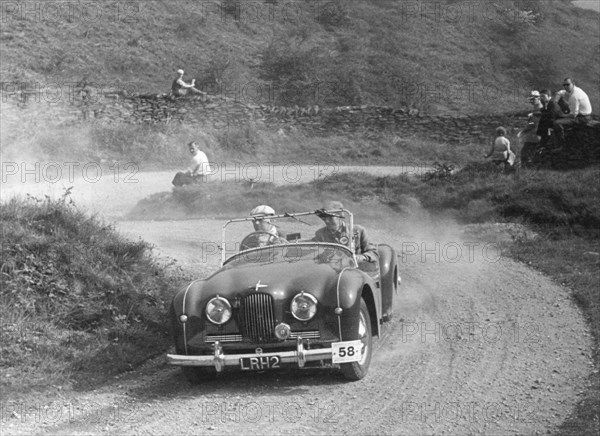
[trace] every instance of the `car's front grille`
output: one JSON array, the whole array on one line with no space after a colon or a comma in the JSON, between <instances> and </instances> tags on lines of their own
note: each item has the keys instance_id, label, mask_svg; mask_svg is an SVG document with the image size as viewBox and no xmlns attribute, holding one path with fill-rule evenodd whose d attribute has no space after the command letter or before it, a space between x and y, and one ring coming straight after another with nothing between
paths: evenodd
<instances>
[{"instance_id":1,"label":"car's front grille","mask_svg":"<svg viewBox=\"0 0 600 436\"><path fill-rule=\"evenodd\" d=\"M320 338L320 331L316 330L317 331L296 331L291 332L290 337L292 339L298 339L296 338L301 337L304 339L316 339Z\"/></svg>"},{"instance_id":2,"label":"car's front grille","mask_svg":"<svg viewBox=\"0 0 600 436\"><path fill-rule=\"evenodd\" d=\"M224 342L241 342L243 338L242 339L242 335L236 334L224 334L220 335L207 335L205 341L206 342L217 342L215 341Z\"/></svg>"},{"instance_id":3,"label":"car's front grille","mask_svg":"<svg viewBox=\"0 0 600 436\"><path fill-rule=\"evenodd\" d=\"M240 312L240 327L243 337L257 343L269 342L275 340L274 334L275 318L273 308L273 297L267 294L257 293L246 297L241 301Z\"/></svg>"}]
</instances>

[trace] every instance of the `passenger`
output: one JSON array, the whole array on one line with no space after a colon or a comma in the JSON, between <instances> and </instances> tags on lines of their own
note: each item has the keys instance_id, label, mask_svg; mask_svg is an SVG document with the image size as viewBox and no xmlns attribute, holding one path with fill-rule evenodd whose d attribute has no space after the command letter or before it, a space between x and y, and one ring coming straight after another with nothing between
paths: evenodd
<instances>
[{"instance_id":1,"label":"passenger","mask_svg":"<svg viewBox=\"0 0 600 436\"><path fill-rule=\"evenodd\" d=\"M254 228L254 232L245 237L242 241L240 249L242 250L251 248L284 243L286 240L286 234L279 229L273 222L273 218L275 215L275 210L267 205L259 205L250 211L250 216L254 218L252 222Z\"/></svg>"},{"instance_id":2,"label":"passenger","mask_svg":"<svg viewBox=\"0 0 600 436\"><path fill-rule=\"evenodd\" d=\"M560 143L564 144L565 138L564 129L566 127L586 125L591 120L592 108L589 98L585 92L580 88L575 86L572 78L566 78L563 83L564 90L559 91L557 94L566 100L569 106L570 112L555 120L553 124L554 130Z\"/></svg>"},{"instance_id":3,"label":"passenger","mask_svg":"<svg viewBox=\"0 0 600 436\"><path fill-rule=\"evenodd\" d=\"M318 242L327 242L336 243L348 246L349 240L348 230L344 218L343 212L336 212L330 213L325 211L337 211L343 209L343 204L338 201L332 201L325 205L323 209L319 211L318 215L325 223L326 226L316 231L313 241ZM358 262L377 262L379 258L377 246L370 241L365 230L362 226L354 224L353 229L353 235L356 258Z\"/></svg>"}]
</instances>

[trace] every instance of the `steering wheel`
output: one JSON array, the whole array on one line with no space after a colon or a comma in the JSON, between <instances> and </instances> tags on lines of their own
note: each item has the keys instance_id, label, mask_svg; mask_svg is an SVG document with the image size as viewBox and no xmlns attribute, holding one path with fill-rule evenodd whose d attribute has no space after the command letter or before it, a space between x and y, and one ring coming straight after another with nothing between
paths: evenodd
<instances>
[{"instance_id":1,"label":"steering wheel","mask_svg":"<svg viewBox=\"0 0 600 436\"><path fill-rule=\"evenodd\" d=\"M264 231L256 231L246 236L240 243L240 252L247 249L271 245L287 244L287 241L271 233Z\"/></svg>"}]
</instances>

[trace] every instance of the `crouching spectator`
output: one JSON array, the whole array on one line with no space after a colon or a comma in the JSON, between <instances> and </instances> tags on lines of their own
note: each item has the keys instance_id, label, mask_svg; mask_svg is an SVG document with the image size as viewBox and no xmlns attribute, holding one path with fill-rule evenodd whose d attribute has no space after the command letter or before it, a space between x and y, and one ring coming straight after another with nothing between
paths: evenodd
<instances>
[{"instance_id":1,"label":"crouching spectator","mask_svg":"<svg viewBox=\"0 0 600 436\"><path fill-rule=\"evenodd\" d=\"M483 157L486 158L491 158L491 161L505 170L514 165L516 156L511 149L510 142L506 136L507 133L505 127L498 127L496 130L497 137L493 142L490 150L488 154Z\"/></svg>"}]
</instances>

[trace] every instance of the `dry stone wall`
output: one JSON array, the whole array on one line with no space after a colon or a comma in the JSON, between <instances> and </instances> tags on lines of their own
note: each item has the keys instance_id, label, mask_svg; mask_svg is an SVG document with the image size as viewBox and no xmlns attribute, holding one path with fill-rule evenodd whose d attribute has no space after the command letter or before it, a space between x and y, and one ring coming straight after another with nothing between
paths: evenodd
<instances>
[{"instance_id":1,"label":"dry stone wall","mask_svg":"<svg viewBox=\"0 0 600 436\"><path fill-rule=\"evenodd\" d=\"M353 106L329 108L322 108L318 106L304 107L285 107L247 104L238 101L206 96L174 98L168 95L143 95L128 97L115 95L100 102L96 102L88 105L82 104L82 111L87 111L87 118L95 118L107 122L144 123L165 123L178 122L195 123L216 128L225 128L251 122L259 123L276 130L289 128L294 126L316 135L323 135L355 133L375 133L383 131L391 131L403 137L416 137L451 143L487 141L499 124L511 128L523 127L526 119L526 112L489 115L435 116L424 114L414 109L370 106Z\"/></svg>"},{"instance_id":2,"label":"dry stone wall","mask_svg":"<svg viewBox=\"0 0 600 436\"><path fill-rule=\"evenodd\" d=\"M414 109L371 106L354 106L323 108L318 106L304 107L285 107L247 104L236 100L210 96L199 96L175 98L167 94L126 96L115 92L99 94L80 92L77 98L70 100L68 109L52 110L54 122L63 114L62 124L85 121L112 123L154 124L159 123L195 123L203 127L224 128L236 127L249 123L256 123L277 131L295 127L313 135L352 134L378 135L383 131L392 132L400 137L428 139L452 144L474 142L488 142L497 127L501 125L514 131L526 125L527 111L488 115L437 116L424 114ZM587 148L600 148L599 127L594 127L586 136ZM20 105L25 111L31 103L21 101ZM94 98L85 97L94 94Z\"/></svg>"}]
</instances>

